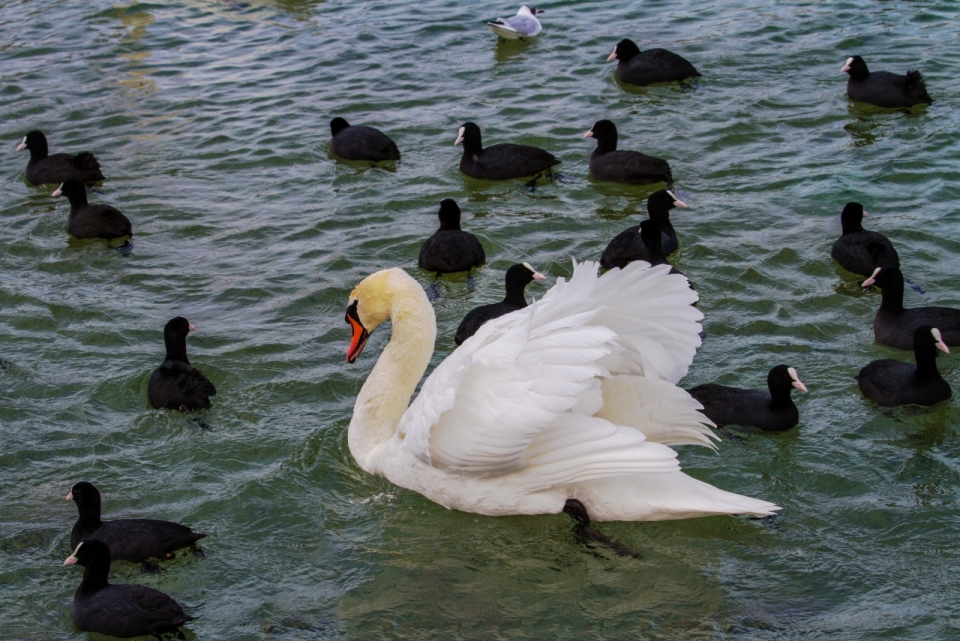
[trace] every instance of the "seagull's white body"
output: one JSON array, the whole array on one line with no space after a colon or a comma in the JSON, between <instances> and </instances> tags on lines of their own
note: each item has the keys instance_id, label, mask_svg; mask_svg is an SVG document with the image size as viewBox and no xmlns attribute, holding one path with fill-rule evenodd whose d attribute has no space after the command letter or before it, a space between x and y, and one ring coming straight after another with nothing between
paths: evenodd
<instances>
[{"instance_id":1,"label":"seagull's white body","mask_svg":"<svg viewBox=\"0 0 960 641\"><path fill-rule=\"evenodd\" d=\"M698 299L683 276L639 261L599 276L597 263L576 264L571 281L560 280L539 302L486 323L435 369L412 404L407 404L431 358L436 335L435 314L421 286L398 267L371 275L350 294L359 318L349 358L362 350L366 330L392 319L392 337L358 395L348 437L350 450L360 467L453 509L490 515L559 513L570 498L582 501L593 520L662 520L721 514L771 515L778 506L724 491L683 474L670 444L712 445L711 423L698 410L701 406L675 383L684 376L699 344L701 314L692 304Z\"/></svg>"},{"instance_id":2,"label":"seagull's white body","mask_svg":"<svg viewBox=\"0 0 960 641\"><path fill-rule=\"evenodd\" d=\"M487 22L488 28L494 33L506 39L518 39L528 37L534 37L540 34L542 30L541 24L531 9L528 5L523 5L518 11L516 15L507 19L501 18Z\"/></svg>"}]
</instances>

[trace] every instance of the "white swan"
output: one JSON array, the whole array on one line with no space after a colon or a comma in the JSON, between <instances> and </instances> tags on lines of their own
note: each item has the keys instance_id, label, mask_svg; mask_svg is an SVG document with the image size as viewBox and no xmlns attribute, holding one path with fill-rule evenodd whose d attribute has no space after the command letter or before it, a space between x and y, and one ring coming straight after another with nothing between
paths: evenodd
<instances>
[{"instance_id":1,"label":"white swan","mask_svg":"<svg viewBox=\"0 0 960 641\"><path fill-rule=\"evenodd\" d=\"M691 305L698 299L683 276L639 261L597 277L598 263L576 264L569 283L562 278L542 299L526 308L487 322L434 370L411 405L407 405L433 354L436 331L435 314L421 286L399 267L369 275L351 292L346 317L354 332L346 360L352 363L363 349L370 332L387 320L392 320L392 337L359 393L347 436L350 450L360 467L453 509L490 515L559 513L569 499L580 500L594 520L662 520L722 514L771 515L779 506L721 490L683 474L670 444L712 444L711 422L698 412L699 404L675 384L686 372L699 344L701 313Z\"/></svg>"}]
</instances>

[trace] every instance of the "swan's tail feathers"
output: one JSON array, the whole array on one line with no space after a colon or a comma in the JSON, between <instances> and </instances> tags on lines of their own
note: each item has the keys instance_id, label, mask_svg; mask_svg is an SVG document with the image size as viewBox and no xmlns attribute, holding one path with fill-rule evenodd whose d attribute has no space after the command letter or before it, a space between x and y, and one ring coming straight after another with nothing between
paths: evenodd
<instances>
[{"instance_id":1,"label":"swan's tail feathers","mask_svg":"<svg viewBox=\"0 0 960 641\"><path fill-rule=\"evenodd\" d=\"M687 391L663 380L636 376L619 375L602 381L603 406L595 415L616 424L633 428L643 433L648 441L670 445L700 445L716 449L714 442L720 439L711 428L715 425L699 411L703 407Z\"/></svg>"},{"instance_id":2,"label":"swan's tail feathers","mask_svg":"<svg viewBox=\"0 0 960 641\"><path fill-rule=\"evenodd\" d=\"M580 500L586 507L592 519L596 521L634 520L639 521L669 520L722 515L746 515L758 517L772 516L781 508L775 504L725 491L678 471L670 474L644 474L596 479L577 484L571 491L571 497Z\"/></svg>"}]
</instances>

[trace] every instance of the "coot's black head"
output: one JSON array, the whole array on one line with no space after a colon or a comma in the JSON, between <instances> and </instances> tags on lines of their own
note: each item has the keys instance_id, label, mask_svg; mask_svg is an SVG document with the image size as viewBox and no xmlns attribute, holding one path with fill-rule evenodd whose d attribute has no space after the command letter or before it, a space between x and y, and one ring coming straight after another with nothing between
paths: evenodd
<instances>
[{"instance_id":1,"label":"coot's black head","mask_svg":"<svg viewBox=\"0 0 960 641\"><path fill-rule=\"evenodd\" d=\"M668 215L668 212L675 207L687 208L686 204L675 196L671 190L660 190L655 192L648 198L647 205L647 211L651 218L655 218Z\"/></svg>"},{"instance_id":2,"label":"coot's black head","mask_svg":"<svg viewBox=\"0 0 960 641\"><path fill-rule=\"evenodd\" d=\"M607 61L611 61L615 59L625 62L629 60L640 53L639 47L631 40L627 39L622 39L615 47L613 51L608 57Z\"/></svg>"},{"instance_id":3,"label":"coot's black head","mask_svg":"<svg viewBox=\"0 0 960 641\"><path fill-rule=\"evenodd\" d=\"M179 316L168 321L164 328L164 339L168 360L177 360L188 362L186 351L186 342L187 334L191 331L195 331L196 327L189 322L185 317Z\"/></svg>"},{"instance_id":4,"label":"coot's black head","mask_svg":"<svg viewBox=\"0 0 960 641\"><path fill-rule=\"evenodd\" d=\"M844 208L841 215L842 232L845 234L862 230L862 219L867 217L868 214L860 203L850 202Z\"/></svg>"},{"instance_id":5,"label":"coot's black head","mask_svg":"<svg viewBox=\"0 0 960 641\"><path fill-rule=\"evenodd\" d=\"M464 153L471 154L476 154L482 151L482 137L480 127L472 122L466 122L460 127L457 138L454 144L458 145L463 142L464 148Z\"/></svg>"},{"instance_id":6,"label":"coot's black head","mask_svg":"<svg viewBox=\"0 0 960 641\"><path fill-rule=\"evenodd\" d=\"M922 325L915 330L913 339L914 351L919 359L923 354L936 357L937 349L949 355L950 352L949 348L944 342L940 330L928 325Z\"/></svg>"},{"instance_id":7,"label":"coot's black head","mask_svg":"<svg viewBox=\"0 0 960 641\"><path fill-rule=\"evenodd\" d=\"M525 305L524 294L525 286L533 280L545 280L545 276L534 269L530 264L526 263L515 264L508 269L505 275L505 287L507 295L506 301ZM519 297L519 301L513 300Z\"/></svg>"},{"instance_id":8,"label":"coot's black head","mask_svg":"<svg viewBox=\"0 0 960 641\"><path fill-rule=\"evenodd\" d=\"M97 488L91 483L82 481L73 485L70 492L66 497L66 500L71 500L76 503L81 514L94 509L99 517L101 502L101 496Z\"/></svg>"},{"instance_id":9,"label":"coot's black head","mask_svg":"<svg viewBox=\"0 0 960 641\"><path fill-rule=\"evenodd\" d=\"M596 139L598 147L605 152L616 150L618 138L618 132L616 126L612 121L604 119L596 122L591 129L584 134L584 138L592 137Z\"/></svg>"},{"instance_id":10,"label":"coot's black head","mask_svg":"<svg viewBox=\"0 0 960 641\"><path fill-rule=\"evenodd\" d=\"M103 542L98 539L92 539L78 544L73 553L64 561L63 565L67 566L77 564L87 568L98 566L105 564L108 568L111 561L111 555L109 547Z\"/></svg>"},{"instance_id":11,"label":"coot's black head","mask_svg":"<svg viewBox=\"0 0 960 641\"><path fill-rule=\"evenodd\" d=\"M867 287L875 285L882 290L894 287L898 285L902 288L903 282L902 274L899 268L892 266L886 267L878 267L874 270L873 274L862 283L862 287Z\"/></svg>"},{"instance_id":12,"label":"coot's black head","mask_svg":"<svg viewBox=\"0 0 960 641\"><path fill-rule=\"evenodd\" d=\"M767 379L768 387L771 393L775 398L778 394L778 390L781 394L785 392L788 396L791 389L797 389L804 392L808 391L806 387L800 380L795 368L782 364L776 366L769 371Z\"/></svg>"},{"instance_id":13,"label":"coot's black head","mask_svg":"<svg viewBox=\"0 0 960 641\"><path fill-rule=\"evenodd\" d=\"M48 155L48 148L47 141L44 134L38 130L33 130L27 134L17 148L17 152L26 149L31 152L31 159L37 160L44 158Z\"/></svg>"},{"instance_id":14,"label":"coot's black head","mask_svg":"<svg viewBox=\"0 0 960 641\"><path fill-rule=\"evenodd\" d=\"M440 230L460 230L461 209L453 199L445 199L441 201L438 215L440 222Z\"/></svg>"},{"instance_id":15,"label":"coot's black head","mask_svg":"<svg viewBox=\"0 0 960 641\"><path fill-rule=\"evenodd\" d=\"M332 136L334 136L342 130L350 126L345 119L340 117L337 117L332 120L330 124L331 128Z\"/></svg>"},{"instance_id":16,"label":"coot's black head","mask_svg":"<svg viewBox=\"0 0 960 641\"><path fill-rule=\"evenodd\" d=\"M856 80L861 80L865 78L869 75L869 71L865 62L859 55L848 58L844 66L840 71L848 73L850 77Z\"/></svg>"},{"instance_id":17,"label":"coot's black head","mask_svg":"<svg viewBox=\"0 0 960 641\"><path fill-rule=\"evenodd\" d=\"M86 204L87 200L87 192L84 183L80 180L75 178L66 180L55 191L51 193L51 197L56 197L63 196L67 197L71 204Z\"/></svg>"}]
</instances>

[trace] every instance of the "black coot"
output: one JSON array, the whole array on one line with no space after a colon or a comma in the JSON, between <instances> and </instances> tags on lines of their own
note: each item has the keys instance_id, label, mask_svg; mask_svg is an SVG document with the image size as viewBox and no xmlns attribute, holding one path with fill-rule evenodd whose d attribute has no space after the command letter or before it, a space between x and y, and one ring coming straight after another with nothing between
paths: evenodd
<instances>
[{"instance_id":1,"label":"black coot","mask_svg":"<svg viewBox=\"0 0 960 641\"><path fill-rule=\"evenodd\" d=\"M109 547L100 540L94 539L77 545L72 554L64 562L65 566L79 564L85 568L82 581L74 596L72 611L74 623L81 631L98 633L121 638L149 635L157 636L174 630L195 618L186 614L178 603L168 595L146 586L127 584L112 585L108 581L111 559Z\"/></svg>"},{"instance_id":2,"label":"black coot","mask_svg":"<svg viewBox=\"0 0 960 641\"><path fill-rule=\"evenodd\" d=\"M754 426L766 431L783 431L794 427L799 422L799 413L791 397L793 387L806 393L807 389L799 379L794 368L783 365L778 365L770 370L767 377L768 391L737 388L714 384L701 385L688 390L691 395L704 406L702 413L719 426L729 424Z\"/></svg>"},{"instance_id":3,"label":"black coot","mask_svg":"<svg viewBox=\"0 0 960 641\"><path fill-rule=\"evenodd\" d=\"M149 402L155 408L177 409L181 411L187 411L211 407L210 397L216 394L215 386L198 370L189 364L186 349L187 334L196 329L185 317L177 317L170 320L164 328L164 339L166 350L166 358L153 373L149 382L148 391Z\"/></svg>"},{"instance_id":4,"label":"black coot","mask_svg":"<svg viewBox=\"0 0 960 641\"><path fill-rule=\"evenodd\" d=\"M601 267L605 269L616 267L622 268L634 260L651 260L646 244L640 236L640 224L625 230L616 236L608 245L601 257ZM669 211L674 207L687 208L686 204L675 197L671 191L661 190L651 195L646 203L650 221L655 220L661 231L661 250L665 256L673 253L678 247L678 237L669 219Z\"/></svg>"},{"instance_id":5,"label":"black coot","mask_svg":"<svg viewBox=\"0 0 960 641\"><path fill-rule=\"evenodd\" d=\"M101 520L101 496L96 487L89 482L77 482L65 499L75 501L80 515L71 533L71 546L76 547L79 543L93 539L99 539L109 547L112 559L138 563L153 557L163 560L174 551L191 545L207 535L193 532L189 527L165 520L145 519L133 519Z\"/></svg>"},{"instance_id":6,"label":"black coot","mask_svg":"<svg viewBox=\"0 0 960 641\"><path fill-rule=\"evenodd\" d=\"M31 158L27 165L26 176L27 181L35 185L54 183L62 183L68 180L76 179L86 183L92 183L104 180L99 164L95 157L90 152L82 152L75 155L64 153L48 155L48 146L44 133L35 130L28 133L18 147L17 152L26 149L30 151Z\"/></svg>"},{"instance_id":7,"label":"black coot","mask_svg":"<svg viewBox=\"0 0 960 641\"><path fill-rule=\"evenodd\" d=\"M942 335L944 342L949 346L960 346L960 309L932 306L907 309L903 308L904 280L900 269L893 267L876 268L872 276L863 282L862 287L868 287L875 284L881 288L881 303L874 320L875 339L879 343L900 349L912 349L914 345L914 335L918 327L926 325L938 328Z\"/></svg>"},{"instance_id":8,"label":"black coot","mask_svg":"<svg viewBox=\"0 0 960 641\"><path fill-rule=\"evenodd\" d=\"M362 125L350 126L345 119L338 117L331 120L331 148L336 155L347 160L362 160L373 161L400 160L400 153L396 145L387 135L372 127Z\"/></svg>"},{"instance_id":9,"label":"black coot","mask_svg":"<svg viewBox=\"0 0 960 641\"><path fill-rule=\"evenodd\" d=\"M439 214L440 228L422 244L419 255L419 267L426 270L441 273L449 273L466 271L484 264L486 260L484 250L478 239L470 233L461 230L460 224L461 210L453 199L443 199L440 204Z\"/></svg>"},{"instance_id":10,"label":"black coot","mask_svg":"<svg viewBox=\"0 0 960 641\"><path fill-rule=\"evenodd\" d=\"M483 149L480 127L471 122L467 122L460 129L454 145L463 144L463 153L460 163L461 172L476 179L503 180L533 176L541 173L560 163L552 154L538 147L508 143L502 143Z\"/></svg>"},{"instance_id":11,"label":"black coot","mask_svg":"<svg viewBox=\"0 0 960 641\"><path fill-rule=\"evenodd\" d=\"M526 307L527 303L524 297L525 286L533 280L544 280L545 276L535 271L528 262L511 266L506 273L505 280L506 296L502 302L480 306L468 312L458 327L454 341L459 345L475 334L482 325L490 320Z\"/></svg>"},{"instance_id":12,"label":"black coot","mask_svg":"<svg viewBox=\"0 0 960 641\"><path fill-rule=\"evenodd\" d=\"M591 156L589 165L591 177L595 180L634 184L649 184L659 182L672 182L673 179L669 165L665 160L634 151L617 151L618 132L614 123L608 120L600 120L588 131L584 134L584 138L594 137L597 141L597 146Z\"/></svg>"},{"instance_id":13,"label":"black coot","mask_svg":"<svg viewBox=\"0 0 960 641\"><path fill-rule=\"evenodd\" d=\"M607 60L618 60L617 74L621 81L629 84L641 86L664 82L677 81L701 75L690 62L675 53L659 48L651 49L641 52L638 46L632 41L628 39L623 39L617 44Z\"/></svg>"},{"instance_id":14,"label":"black coot","mask_svg":"<svg viewBox=\"0 0 960 641\"><path fill-rule=\"evenodd\" d=\"M860 203L850 202L844 208L841 215L842 235L833 245L831 256L846 270L869 277L877 267L900 267L899 257L889 240L883 234L862 229L862 220L868 216Z\"/></svg>"},{"instance_id":15,"label":"black coot","mask_svg":"<svg viewBox=\"0 0 960 641\"><path fill-rule=\"evenodd\" d=\"M907 404L932 405L951 397L951 387L942 377L936 367L937 349L950 354L938 329L925 325L917 328L913 338L915 364L889 359L876 360L863 367L857 377L859 387L865 396L882 406L895 406Z\"/></svg>"},{"instance_id":16,"label":"black coot","mask_svg":"<svg viewBox=\"0 0 960 641\"><path fill-rule=\"evenodd\" d=\"M78 239L112 239L132 236L132 225L128 218L121 212L112 206L104 204L98 204L92 205L88 203L86 188L82 181L75 179L71 179L63 182L60 187L51 194L52 197L66 196L71 204L70 212L67 223L67 230L69 234Z\"/></svg>"},{"instance_id":17,"label":"black coot","mask_svg":"<svg viewBox=\"0 0 960 641\"><path fill-rule=\"evenodd\" d=\"M890 108L911 107L918 104L930 104L934 101L927 93L923 76L919 71L911 70L905 76L883 71L870 72L861 56L849 57L841 71L849 74L847 93L851 100L868 103L879 107Z\"/></svg>"}]
</instances>

